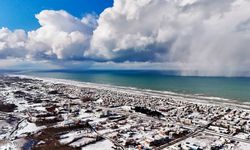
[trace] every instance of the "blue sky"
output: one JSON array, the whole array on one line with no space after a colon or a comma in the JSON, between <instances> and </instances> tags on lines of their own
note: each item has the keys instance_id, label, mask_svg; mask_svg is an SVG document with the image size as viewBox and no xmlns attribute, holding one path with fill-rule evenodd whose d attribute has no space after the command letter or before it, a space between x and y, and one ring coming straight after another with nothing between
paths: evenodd
<instances>
[{"instance_id":1,"label":"blue sky","mask_svg":"<svg viewBox=\"0 0 250 150\"><path fill-rule=\"evenodd\" d=\"M36 18L35 19L35 14L37 14L46 9L51 10L64 10L68 12L74 16L81 18L82 17L87 13L94 13L99 14L106 8L112 6L113 2L113 0L0 0L0 27L6 27L13 30L14 29L18 29L31 30L35 29L39 27L39 24Z\"/></svg>"}]
</instances>

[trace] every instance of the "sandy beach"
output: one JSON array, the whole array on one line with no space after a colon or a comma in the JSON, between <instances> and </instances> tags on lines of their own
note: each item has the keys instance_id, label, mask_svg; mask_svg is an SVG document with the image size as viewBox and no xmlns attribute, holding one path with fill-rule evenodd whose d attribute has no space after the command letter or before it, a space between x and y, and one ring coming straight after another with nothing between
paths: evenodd
<instances>
[{"instance_id":1,"label":"sandy beach","mask_svg":"<svg viewBox=\"0 0 250 150\"><path fill-rule=\"evenodd\" d=\"M250 109L250 102L244 102L236 100L223 98L210 96L203 96L195 95L183 94L167 91L159 91L148 89L141 89L133 87L128 87L118 86L106 84L101 84L86 82L75 81L71 80L63 79L48 78L44 77L38 77L26 75L12 75L10 74L9 76L24 78L28 78L42 80L46 82L53 83L57 83L76 86L81 87L86 87L100 89L106 89L115 91L131 93L138 94L147 94L153 96L171 97L177 100L181 100L191 102L205 104L218 105L222 105L234 107L237 107L245 109Z\"/></svg>"}]
</instances>

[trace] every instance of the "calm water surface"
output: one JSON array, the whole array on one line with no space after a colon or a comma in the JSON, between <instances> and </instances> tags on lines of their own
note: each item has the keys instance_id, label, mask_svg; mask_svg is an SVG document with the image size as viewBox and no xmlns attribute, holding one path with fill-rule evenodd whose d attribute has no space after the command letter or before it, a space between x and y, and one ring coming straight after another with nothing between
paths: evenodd
<instances>
[{"instance_id":1,"label":"calm water surface","mask_svg":"<svg viewBox=\"0 0 250 150\"><path fill-rule=\"evenodd\" d=\"M56 78L63 79L68 79L78 81L97 83L115 85L122 86L135 87L143 89L148 89L164 91L169 91L186 94L198 94L208 96L213 96L225 98L233 99L241 101L246 101L250 102L250 78L241 77L231 77L233 78L225 77L186 77L180 76L166 75L169 73L157 71L45 71L41 72L27 72L24 74L42 77Z\"/></svg>"}]
</instances>

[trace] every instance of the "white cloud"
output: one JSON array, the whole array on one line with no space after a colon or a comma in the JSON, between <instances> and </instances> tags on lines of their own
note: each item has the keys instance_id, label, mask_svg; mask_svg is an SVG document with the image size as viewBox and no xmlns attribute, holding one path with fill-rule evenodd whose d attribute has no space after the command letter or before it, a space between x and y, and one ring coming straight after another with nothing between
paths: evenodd
<instances>
[{"instance_id":1,"label":"white cloud","mask_svg":"<svg viewBox=\"0 0 250 150\"><path fill-rule=\"evenodd\" d=\"M250 0L222 0L218 1L214 0L114 0L114 6L106 9L101 13L98 19L95 15L90 14L80 19L75 17L64 11L45 10L36 15L41 27L35 30L27 32L20 30L11 31L6 28L0 29L0 59L6 59L10 57L26 58L35 60L84 61L88 60L97 61L108 62L108 64L113 61L121 66L122 63L127 66L142 66L143 69L147 66L161 66L158 68L181 70L184 75L240 75L249 70L250 62L250 51L249 47L250 35ZM90 65L88 62L86 66Z\"/></svg>"},{"instance_id":2,"label":"white cloud","mask_svg":"<svg viewBox=\"0 0 250 150\"><path fill-rule=\"evenodd\" d=\"M6 28L1 28L0 31L0 59L11 57L23 57L25 56L27 52L26 51L25 46L27 38L27 37L26 33L22 30L17 30L13 31L13 32Z\"/></svg>"},{"instance_id":3,"label":"white cloud","mask_svg":"<svg viewBox=\"0 0 250 150\"><path fill-rule=\"evenodd\" d=\"M29 41L27 45L27 49L30 49L31 53L30 53L29 57L41 57L45 57L61 59L80 59L83 57L83 53L89 46L89 41L91 37L93 29L91 25L93 21L90 15L89 15L81 20L72 16L68 13L62 10L61 11L45 10L35 16L38 19L41 26L40 28L34 31L28 32Z\"/></svg>"},{"instance_id":4,"label":"white cloud","mask_svg":"<svg viewBox=\"0 0 250 150\"><path fill-rule=\"evenodd\" d=\"M237 74L242 71L248 71L250 64L250 51L249 47L250 35L249 30L250 10L250 1L246 0L223 0L219 1L203 0L192 0L188 1L182 0L115 0L114 6L105 10L100 16L98 22L99 24L93 35L90 54L110 60L122 59L122 55L133 57L136 54L142 54L140 57L145 57L143 54L151 55L150 61L160 61L180 64L178 68L183 71L183 74L196 73L200 74L223 75L232 75Z\"/></svg>"},{"instance_id":5,"label":"white cloud","mask_svg":"<svg viewBox=\"0 0 250 150\"><path fill-rule=\"evenodd\" d=\"M12 57L25 57L31 59L82 59L84 51L89 48L89 42L92 35L93 28L95 27L96 23L93 15L88 15L81 19L74 17L65 11L61 10L59 11L49 10L45 10L36 15L36 16L41 26L37 29L32 31L26 32L22 30L17 30L13 31L13 32L6 28L2 28L0 31L0 54L1 58Z\"/></svg>"}]
</instances>

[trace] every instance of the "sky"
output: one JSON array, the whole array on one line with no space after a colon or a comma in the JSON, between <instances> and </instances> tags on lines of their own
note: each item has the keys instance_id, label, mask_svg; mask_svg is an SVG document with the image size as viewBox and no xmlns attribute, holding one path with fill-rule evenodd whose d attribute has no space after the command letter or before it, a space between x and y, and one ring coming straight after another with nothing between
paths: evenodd
<instances>
[{"instance_id":1,"label":"sky","mask_svg":"<svg viewBox=\"0 0 250 150\"><path fill-rule=\"evenodd\" d=\"M86 14L89 13L94 13L99 14L106 8L112 6L113 2L113 0L1 0L0 3L0 27L7 27L12 30L15 29L23 29L27 31L36 29L40 26L35 17L36 16L34 15L39 13L43 10L64 10L68 12L74 16L81 18L82 17Z\"/></svg>"},{"instance_id":2,"label":"sky","mask_svg":"<svg viewBox=\"0 0 250 150\"><path fill-rule=\"evenodd\" d=\"M182 75L217 76L250 76L250 50L249 46L250 36L250 0L150 0L83 0L79 1L73 0L0 0L0 69L16 69L20 70L37 69L76 69L80 70L89 69L133 69L176 70Z\"/></svg>"}]
</instances>

